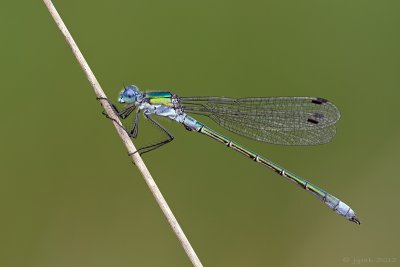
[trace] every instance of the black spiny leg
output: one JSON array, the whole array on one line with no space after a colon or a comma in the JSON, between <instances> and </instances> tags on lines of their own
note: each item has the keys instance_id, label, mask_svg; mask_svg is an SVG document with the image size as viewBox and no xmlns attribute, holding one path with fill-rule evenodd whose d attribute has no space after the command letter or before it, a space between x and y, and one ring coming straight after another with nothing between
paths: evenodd
<instances>
[{"instance_id":1,"label":"black spiny leg","mask_svg":"<svg viewBox=\"0 0 400 267\"><path fill-rule=\"evenodd\" d=\"M115 105L107 98L103 98L99 97L95 99L101 100L105 100L109 103L112 108L114 112L118 117L122 119L125 119L133 112L131 111L135 110L136 106L132 105L129 106L121 111L119 111ZM129 136L132 137L130 132L127 131L123 126L119 124L119 122L112 118L108 116L106 112L104 111L101 113L107 118L114 121L115 122L126 131ZM136 115L136 119L137 121L137 117ZM135 124L136 126L136 121ZM137 132L136 135L137 137Z\"/></svg>"},{"instance_id":2,"label":"black spiny leg","mask_svg":"<svg viewBox=\"0 0 400 267\"><path fill-rule=\"evenodd\" d=\"M157 143L140 148L136 151L128 155L131 155L137 153L142 154L151 151L160 147L172 141L174 137L171 133L160 124L156 121L148 114L144 113L144 115L149 121L160 129L168 136L167 139ZM129 136L133 138L137 138L138 134L139 122L140 109L137 109L135 118L132 130L128 130L124 127L119 124L118 122L111 118L103 110L103 114L109 119L113 120L125 130ZM117 107L106 98L96 98L99 100L106 100L111 106L115 114L122 119L125 119L135 110L136 106L134 105L129 106L121 111L118 110Z\"/></svg>"},{"instance_id":3,"label":"black spiny leg","mask_svg":"<svg viewBox=\"0 0 400 267\"><path fill-rule=\"evenodd\" d=\"M140 148L136 151L132 153L128 154L131 155L137 153L138 153L141 155L147 152L149 152L162 146L170 142L174 139L174 136L166 129L160 124L156 121L148 114L144 113L144 116L151 122L156 126L162 130L168 137L164 140L160 142L150 145Z\"/></svg>"},{"instance_id":4,"label":"black spiny leg","mask_svg":"<svg viewBox=\"0 0 400 267\"><path fill-rule=\"evenodd\" d=\"M99 97L95 99L101 100L105 100L109 103L113 110L115 114L119 117L123 119L127 118L136 107L137 106L131 105L127 107L121 111L119 111L115 105L107 98L106 98ZM104 110L103 113L106 117L108 117L107 114L104 113Z\"/></svg>"},{"instance_id":5,"label":"black spiny leg","mask_svg":"<svg viewBox=\"0 0 400 267\"><path fill-rule=\"evenodd\" d=\"M130 137L137 138L138 134L139 123L139 119L140 109L137 109L135 118L134 123L132 130L129 131L128 134Z\"/></svg>"}]
</instances>

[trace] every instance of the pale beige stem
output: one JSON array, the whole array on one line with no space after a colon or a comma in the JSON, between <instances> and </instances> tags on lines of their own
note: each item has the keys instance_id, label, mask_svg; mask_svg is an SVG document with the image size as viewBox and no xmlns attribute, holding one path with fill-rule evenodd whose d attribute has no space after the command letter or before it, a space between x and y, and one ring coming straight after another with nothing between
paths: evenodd
<instances>
[{"instance_id":1,"label":"pale beige stem","mask_svg":"<svg viewBox=\"0 0 400 267\"><path fill-rule=\"evenodd\" d=\"M200 261L172 212L143 161L139 153L136 153L131 156L132 160L142 174L144 179L157 202L164 214L179 241L180 241L187 255L194 266L202 266ZM72 51L87 77L94 90L97 97L100 98L106 98L105 94L89 66L72 37L53 4L50 0L43 0L58 27L64 36ZM114 113L112 108L107 100L100 100L108 116L113 119L113 123L121 139L125 145L129 153L132 153L136 151L135 147L127 133L120 126L122 125L119 119Z\"/></svg>"}]
</instances>

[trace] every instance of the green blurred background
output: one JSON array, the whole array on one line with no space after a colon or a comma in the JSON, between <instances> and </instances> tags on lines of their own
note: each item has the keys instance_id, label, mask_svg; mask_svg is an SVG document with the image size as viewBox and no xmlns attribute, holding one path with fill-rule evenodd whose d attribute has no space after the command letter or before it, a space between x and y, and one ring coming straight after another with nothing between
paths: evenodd
<instances>
[{"instance_id":1,"label":"green blurred background","mask_svg":"<svg viewBox=\"0 0 400 267\"><path fill-rule=\"evenodd\" d=\"M124 84L134 83L144 90L170 90L182 96L217 95L234 97L257 96L320 96L330 99L340 108L342 117L338 125L338 134L331 144L313 147L287 147L264 144L242 138L222 130L209 120L202 120L210 126L315 183L350 204L361 220L361 226L348 222L311 196L272 172L204 136L186 131L181 125L163 120L164 125L177 137L174 142L154 152L144 155L144 159L184 230L205 266L346 266L350 265L385 266L400 265L399 175L400 145L399 92L400 78L400 2L363 0L343 1L174 1L98 1L56 0L55 4L107 95L114 100ZM0 266L191 266L189 262L138 171L132 164L111 123L101 115L101 109L89 84L42 1L7 1L0 10L2 99L2 120L0 166L1 239ZM151 142L160 137L149 127L142 126L140 143Z\"/></svg>"}]
</instances>

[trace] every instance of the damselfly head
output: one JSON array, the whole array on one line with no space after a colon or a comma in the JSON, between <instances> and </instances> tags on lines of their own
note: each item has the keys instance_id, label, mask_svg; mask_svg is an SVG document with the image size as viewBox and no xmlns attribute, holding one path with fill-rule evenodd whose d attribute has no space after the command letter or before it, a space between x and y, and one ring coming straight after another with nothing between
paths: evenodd
<instances>
[{"instance_id":1,"label":"damselfly head","mask_svg":"<svg viewBox=\"0 0 400 267\"><path fill-rule=\"evenodd\" d=\"M135 103L137 100L138 96L140 93L140 92L137 86L133 85L129 85L122 90L119 95L118 100L119 103L124 103L128 104Z\"/></svg>"}]
</instances>

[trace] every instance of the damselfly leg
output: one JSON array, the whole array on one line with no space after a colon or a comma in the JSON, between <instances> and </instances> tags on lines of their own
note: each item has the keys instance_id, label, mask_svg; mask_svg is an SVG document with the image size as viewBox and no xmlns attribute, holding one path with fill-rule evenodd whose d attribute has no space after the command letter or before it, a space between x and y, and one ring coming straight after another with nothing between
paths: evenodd
<instances>
[{"instance_id":1,"label":"damselfly leg","mask_svg":"<svg viewBox=\"0 0 400 267\"><path fill-rule=\"evenodd\" d=\"M150 122L167 135L166 139L157 143L145 146L140 148L134 152L129 154L130 155L137 153L141 155L156 149L172 141L174 137L170 132L159 123L153 119L150 115L145 112L144 115ZM117 116L122 119L126 119L136 108L133 104L124 109L120 111L118 109L109 99L105 98L96 98L99 100L106 100L110 105ZM140 109L136 109L136 113L135 118L133 122L133 127L127 127L121 126L125 131L131 138L137 138L138 134ZM113 120L119 124L119 123L109 116L103 110L102 114L106 116L106 118Z\"/></svg>"},{"instance_id":2,"label":"damselfly leg","mask_svg":"<svg viewBox=\"0 0 400 267\"><path fill-rule=\"evenodd\" d=\"M134 152L129 154L130 155L137 153L138 153L141 155L161 147L162 146L170 142L174 139L174 136L165 128L159 123L155 120L148 114L144 113L144 116L154 125L161 129L163 133L165 133L167 136L168 137L164 140L141 148Z\"/></svg>"},{"instance_id":3,"label":"damselfly leg","mask_svg":"<svg viewBox=\"0 0 400 267\"><path fill-rule=\"evenodd\" d=\"M121 111L119 111L117 107L107 98L98 97L95 99L100 100L105 100L109 103L113 110L116 115L122 119L123 119L127 118L136 107L133 105L131 105ZM108 116L105 112L104 110L102 113L102 114L106 116L109 119L114 120Z\"/></svg>"},{"instance_id":4,"label":"damselfly leg","mask_svg":"<svg viewBox=\"0 0 400 267\"><path fill-rule=\"evenodd\" d=\"M128 134L130 137L137 138L138 134L139 123L139 119L140 109L137 109L135 118L132 129L128 132Z\"/></svg>"}]
</instances>

